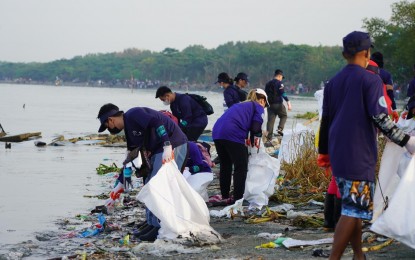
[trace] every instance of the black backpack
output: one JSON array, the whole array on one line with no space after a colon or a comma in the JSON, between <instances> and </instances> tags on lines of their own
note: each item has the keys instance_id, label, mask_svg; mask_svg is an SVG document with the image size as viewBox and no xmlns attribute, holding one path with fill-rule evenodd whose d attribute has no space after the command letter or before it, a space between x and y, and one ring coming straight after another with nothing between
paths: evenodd
<instances>
[{"instance_id":1,"label":"black backpack","mask_svg":"<svg viewBox=\"0 0 415 260\"><path fill-rule=\"evenodd\" d=\"M213 107L208 103L206 97L197 94L193 94L185 93L189 96L195 100L202 108L207 115L210 115L214 113Z\"/></svg>"}]
</instances>

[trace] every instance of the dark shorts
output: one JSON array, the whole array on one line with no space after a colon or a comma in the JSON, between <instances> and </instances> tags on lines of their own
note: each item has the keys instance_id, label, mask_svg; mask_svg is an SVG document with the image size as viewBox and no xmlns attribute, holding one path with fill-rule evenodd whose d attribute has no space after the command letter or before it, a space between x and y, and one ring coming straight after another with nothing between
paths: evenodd
<instances>
[{"instance_id":1,"label":"dark shorts","mask_svg":"<svg viewBox=\"0 0 415 260\"><path fill-rule=\"evenodd\" d=\"M342 208L341 215L367 220L371 220L373 215L373 204L374 188L375 186L373 182L365 181L354 181L345 179L340 177L336 177L336 182L338 186L341 196L342 204Z\"/></svg>"}]
</instances>

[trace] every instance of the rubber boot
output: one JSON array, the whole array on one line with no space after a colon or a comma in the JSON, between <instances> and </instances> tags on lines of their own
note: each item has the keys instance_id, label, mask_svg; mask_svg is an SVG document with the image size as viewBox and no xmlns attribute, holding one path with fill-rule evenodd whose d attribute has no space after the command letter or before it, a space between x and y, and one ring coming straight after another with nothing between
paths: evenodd
<instances>
[{"instance_id":1,"label":"rubber boot","mask_svg":"<svg viewBox=\"0 0 415 260\"><path fill-rule=\"evenodd\" d=\"M334 230L335 226L334 218L335 208L334 202L335 200L335 196L337 195L326 193L324 205L324 222L323 226L326 231L330 231Z\"/></svg>"},{"instance_id":2,"label":"rubber boot","mask_svg":"<svg viewBox=\"0 0 415 260\"><path fill-rule=\"evenodd\" d=\"M342 204L341 199L336 197L334 200L334 217L333 221L334 219L334 224L336 225L338 221L341 216L341 212Z\"/></svg>"},{"instance_id":3,"label":"rubber boot","mask_svg":"<svg viewBox=\"0 0 415 260\"><path fill-rule=\"evenodd\" d=\"M145 234L138 237L141 241L155 242L154 241L156 240L158 233L158 232L160 228L158 227L153 227L150 231Z\"/></svg>"},{"instance_id":4,"label":"rubber boot","mask_svg":"<svg viewBox=\"0 0 415 260\"><path fill-rule=\"evenodd\" d=\"M133 233L134 237L138 238L143 235L144 235L150 231L155 227L151 225L147 225L147 226L141 229L140 231L136 232Z\"/></svg>"}]
</instances>

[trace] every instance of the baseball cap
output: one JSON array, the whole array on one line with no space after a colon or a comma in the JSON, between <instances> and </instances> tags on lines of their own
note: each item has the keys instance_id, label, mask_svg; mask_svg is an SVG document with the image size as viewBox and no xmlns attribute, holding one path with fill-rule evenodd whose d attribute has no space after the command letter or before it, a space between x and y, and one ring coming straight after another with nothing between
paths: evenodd
<instances>
[{"instance_id":1,"label":"baseball cap","mask_svg":"<svg viewBox=\"0 0 415 260\"><path fill-rule=\"evenodd\" d=\"M365 32L355 31L354 31L346 35L343 39L343 52L352 55L354 55L359 52L364 50L368 50L369 48L373 48L373 45L369 34Z\"/></svg>"},{"instance_id":2,"label":"baseball cap","mask_svg":"<svg viewBox=\"0 0 415 260\"><path fill-rule=\"evenodd\" d=\"M102 106L99 112L99 114L98 118L100 121L100 126L98 130L98 132L102 132L106 130L107 128L107 126L105 124L109 117L111 117L119 113L123 113L123 111L120 111L118 107L110 103Z\"/></svg>"},{"instance_id":3,"label":"baseball cap","mask_svg":"<svg viewBox=\"0 0 415 260\"><path fill-rule=\"evenodd\" d=\"M275 70L274 75L274 76L281 75L282 75L283 78L285 78L282 70L279 69Z\"/></svg>"},{"instance_id":4,"label":"baseball cap","mask_svg":"<svg viewBox=\"0 0 415 260\"><path fill-rule=\"evenodd\" d=\"M248 75L246 73L242 72L241 72L239 73L238 73L234 80L236 81L241 80L246 80L244 81L249 82Z\"/></svg>"},{"instance_id":5,"label":"baseball cap","mask_svg":"<svg viewBox=\"0 0 415 260\"><path fill-rule=\"evenodd\" d=\"M219 74L217 78L217 82L216 80L215 84L218 83L222 82L229 83L231 79L227 73L223 72Z\"/></svg>"},{"instance_id":6,"label":"baseball cap","mask_svg":"<svg viewBox=\"0 0 415 260\"><path fill-rule=\"evenodd\" d=\"M261 95L265 96L266 101L266 105L267 107L269 106L267 94L266 93L263 89L257 88L256 91L257 94L261 94Z\"/></svg>"}]
</instances>

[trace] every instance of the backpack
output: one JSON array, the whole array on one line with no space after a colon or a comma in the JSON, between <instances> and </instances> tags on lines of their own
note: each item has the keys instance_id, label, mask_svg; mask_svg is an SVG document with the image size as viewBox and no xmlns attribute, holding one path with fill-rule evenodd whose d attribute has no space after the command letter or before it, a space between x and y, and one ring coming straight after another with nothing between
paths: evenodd
<instances>
[{"instance_id":1,"label":"backpack","mask_svg":"<svg viewBox=\"0 0 415 260\"><path fill-rule=\"evenodd\" d=\"M187 95L194 99L202 108L207 115L210 115L214 113L213 107L207 102L206 97L196 94L192 94L186 93L186 95Z\"/></svg>"}]
</instances>

